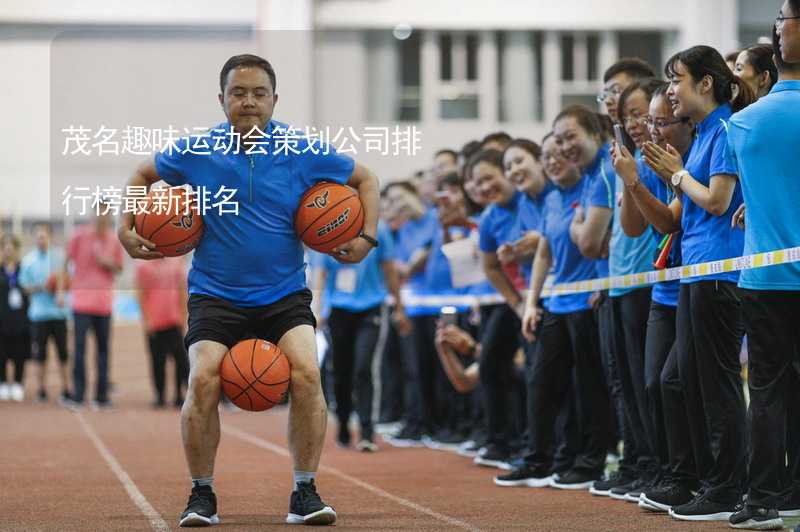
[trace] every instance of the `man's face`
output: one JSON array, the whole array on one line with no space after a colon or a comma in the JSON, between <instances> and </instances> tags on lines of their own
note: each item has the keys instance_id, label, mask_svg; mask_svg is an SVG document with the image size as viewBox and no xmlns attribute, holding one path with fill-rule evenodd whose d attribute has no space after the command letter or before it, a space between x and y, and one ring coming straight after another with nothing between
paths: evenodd
<instances>
[{"instance_id":1,"label":"man's face","mask_svg":"<svg viewBox=\"0 0 800 532\"><path fill-rule=\"evenodd\" d=\"M456 159L453 155L447 152L443 152L435 157L432 169L434 175L438 180L451 173L454 173L458 171L458 167Z\"/></svg>"},{"instance_id":2,"label":"man's face","mask_svg":"<svg viewBox=\"0 0 800 532\"><path fill-rule=\"evenodd\" d=\"M607 110L608 114L614 123L618 123L618 106L619 96L628 86L632 84L633 80L627 73L621 72L610 78L604 85L603 92L604 97L603 102Z\"/></svg>"},{"instance_id":3,"label":"man's face","mask_svg":"<svg viewBox=\"0 0 800 532\"><path fill-rule=\"evenodd\" d=\"M236 132L244 136L254 128L265 130L267 122L271 119L278 96L273 91L269 77L263 69L258 67L240 67L232 70L228 73L224 92L218 96L226 116Z\"/></svg>"},{"instance_id":4,"label":"man's face","mask_svg":"<svg viewBox=\"0 0 800 532\"><path fill-rule=\"evenodd\" d=\"M781 56L786 63L800 63L800 19L789 19L781 21L777 21L777 31L779 38ZM780 11L780 17L791 17L800 16L800 12L793 10L789 1L785 0Z\"/></svg>"},{"instance_id":5,"label":"man's face","mask_svg":"<svg viewBox=\"0 0 800 532\"><path fill-rule=\"evenodd\" d=\"M35 237L36 245L39 249L43 251L47 250L49 243L49 236L48 232L45 228L40 226L36 228Z\"/></svg>"}]
</instances>

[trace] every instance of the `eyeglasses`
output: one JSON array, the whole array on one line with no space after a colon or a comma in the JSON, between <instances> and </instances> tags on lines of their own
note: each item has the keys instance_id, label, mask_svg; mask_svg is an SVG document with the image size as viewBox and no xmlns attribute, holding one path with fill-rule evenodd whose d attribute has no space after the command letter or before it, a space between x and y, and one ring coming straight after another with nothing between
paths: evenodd
<instances>
[{"instance_id":1,"label":"eyeglasses","mask_svg":"<svg viewBox=\"0 0 800 532\"><path fill-rule=\"evenodd\" d=\"M641 119L643 124L652 129L656 129L660 130L669 126L674 125L680 123L684 123L688 120L685 118L677 118L672 120L668 120L660 119L654 121L650 116L646 116Z\"/></svg>"},{"instance_id":2,"label":"eyeglasses","mask_svg":"<svg viewBox=\"0 0 800 532\"><path fill-rule=\"evenodd\" d=\"M622 93L622 89L618 87L614 86L609 89L605 89L598 94L596 98L598 103L603 103L607 101L611 97L618 97Z\"/></svg>"},{"instance_id":3,"label":"eyeglasses","mask_svg":"<svg viewBox=\"0 0 800 532\"><path fill-rule=\"evenodd\" d=\"M781 23L787 20L791 20L800 19L800 16L783 16L783 14L779 12L777 16L776 17L776 23Z\"/></svg>"},{"instance_id":4,"label":"eyeglasses","mask_svg":"<svg viewBox=\"0 0 800 532\"><path fill-rule=\"evenodd\" d=\"M633 124L646 125L649 118L648 116L638 116L640 117L632 116L628 116L623 119L623 125L627 128Z\"/></svg>"}]
</instances>

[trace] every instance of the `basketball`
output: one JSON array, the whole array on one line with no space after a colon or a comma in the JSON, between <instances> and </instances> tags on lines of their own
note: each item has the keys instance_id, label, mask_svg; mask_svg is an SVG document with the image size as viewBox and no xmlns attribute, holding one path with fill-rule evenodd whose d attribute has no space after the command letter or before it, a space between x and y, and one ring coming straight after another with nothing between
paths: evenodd
<instances>
[{"instance_id":1,"label":"basketball","mask_svg":"<svg viewBox=\"0 0 800 532\"><path fill-rule=\"evenodd\" d=\"M358 236L363 227L364 215L360 199L356 191L351 187L329 182L324 182L316 185L306 192L301 201L295 216L295 230L300 239L310 248L322 253L329 253L336 247L349 241Z\"/></svg>"},{"instance_id":2,"label":"basketball","mask_svg":"<svg viewBox=\"0 0 800 532\"><path fill-rule=\"evenodd\" d=\"M261 339L248 339L238 343L224 355L220 367L220 374L223 393L239 408L250 411L263 411L271 408L285 399L290 381L290 367L288 359L276 345Z\"/></svg>"},{"instance_id":3,"label":"basketball","mask_svg":"<svg viewBox=\"0 0 800 532\"><path fill-rule=\"evenodd\" d=\"M179 187L152 189L146 199L140 200L135 218L134 226L137 234L157 245L156 250L169 257L185 255L197 246L203 234L203 221L187 190Z\"/></svg>"}]
</instances>

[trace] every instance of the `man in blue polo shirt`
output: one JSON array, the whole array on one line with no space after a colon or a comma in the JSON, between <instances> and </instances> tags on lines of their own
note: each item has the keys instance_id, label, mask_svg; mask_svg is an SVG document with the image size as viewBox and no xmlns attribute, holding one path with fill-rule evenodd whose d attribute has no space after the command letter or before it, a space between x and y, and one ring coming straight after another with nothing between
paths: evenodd
<instances>
[{"instance_id":1,"label":"man in blue polo shirt","mask_svg":"<svg viewBox=\"0 0 800 532\"><path fill-rule=\"evenodd\" d=\"M800 264L794 263L746 270L741 273L739 286L744 289L742 305L745 328L748 336L750 409L750 482L746 506L729 519L736 528L765 528L765 524L782 525L781 516L797 515L800 510L800 471L791 466L797 463L797 445L787 448L787 427L791 442L797 435L800 418L794 408L800 383L796 369L800 359L800 336L797 325L800 312ZM800 136L800 64L785 64L781 58L780 43L776 42L775 60L780 74L779 81L767 96L732 117L728 129L728 151L735 158L747 208L744 251L746 255L800 246L800 214L796 203L800 193L800 179L797 168L797 140ZM790 466L785 464L788 449Z\"/></svg>"},{"instance_id":2,"label":"man in blue polo shirt","mask_svg":"<svg viewBox=\"0 0 800 532\"><path fill-rule=\"evenodd\" d=\"M166 149L140 167L127 185L147 187L162 179L169 184L203 187L213 195L222 186L237 190L238 214L206 215L204 235L196 250L189 278L189 320L186 338L190 361L189 391L181 415L184 449L192 479L192 492L186 509L181 516L179 526L206 526L218 523L213 485L213 468L220 432L217 406L220 395L219 365L225 353L240 340L253 336L272 342L286 354L291 365L289 440L294 464L294 488L286 521L291 524L332 524L336 519L335 510L321 501L314 484L326 428L326 407L320 383L310 291L306 288L302 245L294 231L293 218L303 193L316 183L325 180L349 185L357 190L364 207L364 229L359 236L332 251L340 262L358 263L377 242L378 200L377 178L366 168L322 145L311 146L307 139L292 140L291 149L280 149L275 136L288 128L271 119L277 99L275 73L269 62L257 56L247 54L231 57L221 69L219 101L228 120L217 129L233 131L233 145L220 149L201 148L219 146L214 134L181 139L176 149ZM133 258L148 259L159 258L154 245L133 232L134 215L128 211L122 215L119 239Z\"/></svg>"}]
</instances>

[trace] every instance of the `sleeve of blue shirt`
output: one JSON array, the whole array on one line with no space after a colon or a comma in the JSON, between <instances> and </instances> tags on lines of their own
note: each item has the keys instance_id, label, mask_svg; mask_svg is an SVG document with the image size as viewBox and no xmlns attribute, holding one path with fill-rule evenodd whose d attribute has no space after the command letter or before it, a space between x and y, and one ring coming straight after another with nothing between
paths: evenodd
<instances>
[{"instance_id":1,"label":"sleeve of blue shirt","mask_svg":"<svg viewBox=\"0 0 800 532\"><path fill-rule=\"evenodd\" d=\"M496 252L499 246L496 238L491 229L491 218L489 215L482 217L479 227L479 247L481 251L487 253Z\"/></svg>"},{"instance_id":2,"label":"sleeve of blue shirt","mask_svg":"<svg viewBox=\"0 0 800 532\"><path fill-rule=\"evenodd\" d=\"M734 141L736 132L734 130L735 126L733 121L729 122L727 134L725 136L726 140L725 145L725 159L731 162L736 169L736 173L738 176L738 160L736 156L736 150ZM714 175L713 173L710 175Z\"/></svg>"},{"instance_id":3,"label":"sleeve of blue shirt","mask_svg":"<svg viewBox=\"0 0 800 532\"><path fill-rule=\"evenodd\" d=\"M387 227L382 223L378 225L378 232L377 239L379 243L379 247L375 251L380 253L378 258L380 263L391 261L395 259L394 244L393 239Z\"/></svg>"},{"instance_id":4,"label":"sleeve of blue shirt","mask_svg":"<svg viewBox=\"0 0 800 532\"><path fill-rule=\"evenodd\" d=\"M609 169L607 163L603 162L603 169L590 185L587 207L599 207L613 209L615 179L615 175L613 168Z\"/></svg>"},{"instance_id":5,"label":"sleeve of blue shirt","mask_svg":"<svg viewBox=\"0 0 800 532\"><path fill-rule=\"evenodd\" d=\"M174 145L163 150L155 154L155 163L157 174L168 184L172 186L180 186L186 184L194 184L189 180L192 173L190 170L193 154L187 150L189 140L188 136L177 140Z\"/></svg>"},{"instance_id":6,"label":"sleeve of blue shirt","mask_svg":"<svg viewBox=\"0 0 800 532\"><path fill-rule=\"evenodd\" d=\"M728 148L728 136L726 127L720 127L715 137L711 148L711 152L709 172L709 176L713 176L721 174L738 175L738 171L736 161L733 157L731 152Z\"/></svg>"},{"instance_id":7,"label":"sleeve of blue shirt","mask_svg":"<svg viewBox=\"0 0 800 532\"><path fill-rule=\"evenodd\" d=\"M314 149L301 149L299 154L294 159L297 170L308 188L321 181L331 181L345 185L354 172L355 161L349 156L339 154L332 146L317 144Z\"/></svg>"}]
</instances>

